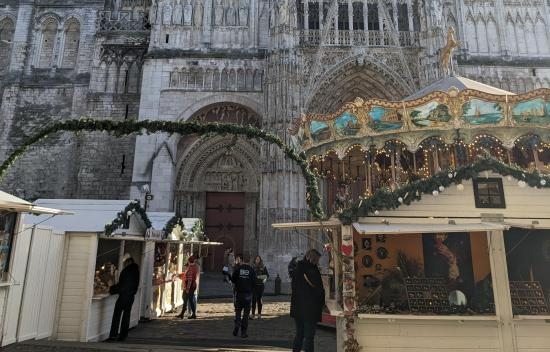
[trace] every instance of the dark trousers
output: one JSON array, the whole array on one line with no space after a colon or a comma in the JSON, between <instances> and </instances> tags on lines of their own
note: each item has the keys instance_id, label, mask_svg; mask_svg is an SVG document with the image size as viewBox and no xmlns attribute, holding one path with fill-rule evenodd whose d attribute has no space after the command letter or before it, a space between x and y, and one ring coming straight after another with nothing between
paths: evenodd
<instances>
[{"instance_id":1,"label":"dark trousers","mask_svg":"<svg viewBox=\"0 0 550 352\"><path fill-rule=\"evenodd\" d=\"M131 312L132 305L134 300L134 295L129 296L125 295L119 295L115 305L109 337L112 338L116 338L118 335L119 339L125 339L128 334ZM120 334L118 334L119 326L120 324ZM122 316L122 322L121 319L121 314Z\"/></svg>"},{"instance_id":2,"label":"dark trousers","mask_svg":"<svg viewBox=\"0 0 550 352\"><path fill-rule=\"evenodd\" d=\"M181 316L185 315L183 314L187 311L187 307L188 303L193 316L197 315L196 314L196 303L195 298L196 298L194 293L196 289L192 289L187 293L184 289L183 294L183 304Z\"/></svg>"},{"instance_id":3,"label":"dark trousers","mask_svg":"<svg viewBox=\"0 0 550 352\"><path fill-rule=\"evenodd\" d=\"M234 296L235 320L235 330L241 329L241 334L246 333L248 325L248 321L250 312L251 305L252 295L251 293L236 293Z\"/></svg>"},{"instance_id":4,"label":"dark trousers","mask_svg":"<svg viewBox=\"0 0 550 352\"><path fill-rule=\"evenodd\" d=\"M293 352L300 352L303 346L305 352L314 352L314 338L317 325L317 322L313 321L307 321L295 319L296 327L296 335L293 344Z\"/></svg>"},{"instance_id":5,"label":"dark trousers","mask_svg":"<svg viewBox=\"0 0 550 352\"><path fill-rule=\"evenodd\" d=\"M252 301L252 314L254 315L256 311L256 305L258 309L258 314L261 315L262 311L262 298L264 290L264 286L263 284L261 285L257 285L254 287Z\"/></svg>"}]
</instances>

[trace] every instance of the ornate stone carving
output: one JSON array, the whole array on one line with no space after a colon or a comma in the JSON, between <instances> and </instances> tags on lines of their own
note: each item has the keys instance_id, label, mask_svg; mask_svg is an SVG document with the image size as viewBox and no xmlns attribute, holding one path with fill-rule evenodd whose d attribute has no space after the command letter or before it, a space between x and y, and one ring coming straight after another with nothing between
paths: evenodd
<instances>
[{"instance_id":1,"label":"ornate stone carving","mask_svg":"<svg viewBox=\"0 0 550 352\"><path fill-rule=\"evenodd\" d=\"M225 16L226 14L225 22L226 26L235 26L236 24L236 11L234 5L234 1L232 0L230 0L228 8L226 10Z\"/></svg>"},{"instance_id":2,"label":"ornate stone carving","mask_svg":"<svg viewBox=\"0 0 550 352\"><path fill-rule=\"evenodd\" d=\"M216 0L216 4L214 10L214 25L217 26L222 26L223 24L224 12L224 8L222 2L222 0Z\"/></svg>"},{"instance_id":3,"label":"ornate stone carving","mask_svg":"<svg viewBox=\"0 0 550 352\"><path fill-rule=\"evenodd\" d=\"M165 4L163 7L162 12L162 24L165 25L170 25L172 20L172 9L170 5L169 4Z\"/></svg>"},{"instance_id":4,"label":"ornate stone carving","mask_svg":"<svg viewBox=\"0 0 550 352\"><path fill-rule=\"evenodd\" d=\"M178 25L182 25L183 11L181 3L181 0L177 0L174 9L173 20L173 24Z\"/></svg>"},{"instance_id":5,"label":"ornate stone carving","mask_svg":"<svg viewBox=\"0 0 550 352\"><path fill-rule=\"evenodd\" d=\"M201 1L202 0L195 0L195 2L193 10L193 18L194 26L198 27L202 26L204 9L203 5Z\"/></svg>"},{"instance_id":6,"label":"ornate stone carving","mask_svg":"<svg viewBox=\"0 0 550 352\"><path fill-rule=\"evenodd\" d=\"M183 9L184 21L184 25L187 26L191 26L192 22L192 15L193 9L191 4L191 0L186 0L186 2Z\"/></svg>"},{"instance_id":7,"label":"ornate stone carving","mask_svg":"<svg viewBox=\"0 0 550 352\"><path fill-rule=\"evenodd\" d=\"M248 26L248 17L249 13L248 0L240 0L239 11L239 25L242 26Z\"/></svg>"}]
</instances>

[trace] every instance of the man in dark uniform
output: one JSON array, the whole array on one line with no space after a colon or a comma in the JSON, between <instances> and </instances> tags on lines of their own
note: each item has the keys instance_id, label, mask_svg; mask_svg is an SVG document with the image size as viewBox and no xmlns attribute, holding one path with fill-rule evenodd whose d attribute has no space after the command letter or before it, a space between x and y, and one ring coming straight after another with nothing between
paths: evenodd
<instances>
[{"instance_id":1,"label":"man in dark uniform","mask_svg":"<svg viewBox=\"0 0 550 352\"><path fill-rule=\"evenodd\" d=\"M237 255L235 262L235 267L231 279L234 285L234 296L235 318L235 326L232 335L237 336L240 328L242 338L248 337L247 332L248 322L250 311L253 291L256 281L256 275L254 269L246 263L242 262L241 257Z\"/></svg>"},{"instance_id":2,"label":"man in dark uniform","mask_svg":"<svg viewBox=\"0 0 550 352\"><path fill-rule=\"evenodd\" d=\"M132 306L139 284L140 278L138 266L130 256L129 258L124 261L124 268L120 274L119 283L110 287L110 293L119 295L115 305L110 333L109 337L107 341L113 341L117 339L117 334L119 341L124 341L128 334ZM120 334L118 334L119 329L119 323L120 325ZM122 323L120 324L121 318L122 314Z\"/></svg>"}]
</instances>

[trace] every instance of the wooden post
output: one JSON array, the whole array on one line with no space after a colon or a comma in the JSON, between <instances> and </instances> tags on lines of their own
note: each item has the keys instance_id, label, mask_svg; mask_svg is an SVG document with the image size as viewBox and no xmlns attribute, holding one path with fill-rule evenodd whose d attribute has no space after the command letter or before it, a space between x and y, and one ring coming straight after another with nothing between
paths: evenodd
<instances>
[{"instance_id":1,"label":"wooden post","mask_svg":"<svg viewBox=\"0 0 550 352\"><path fill-rule=\"evenodd\" d=\"M498 328L500 347L500 351L507 352L512 352L516 351L516 345L517 345L514 326L508 275L503 231L492 231L487 234L493 291L494 295L495 311L498 323Z\"/></svg>"}]
</instances>

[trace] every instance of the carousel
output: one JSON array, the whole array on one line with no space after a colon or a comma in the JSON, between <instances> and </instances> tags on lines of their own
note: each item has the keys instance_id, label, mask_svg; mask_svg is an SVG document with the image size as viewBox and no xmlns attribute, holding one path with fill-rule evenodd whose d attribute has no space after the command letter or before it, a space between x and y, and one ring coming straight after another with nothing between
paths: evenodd
<instances>
[{"instance_id":1,"label":"carousel","mask_svg":"<svg viewBox=\"0 0 550 352\"><path fill-rule=\"evenodd\" d=\"M296 148L308 155L311 168L317 175L325 210L331 218L323 222L275 224L275 228L322 234L328 252L327 312L336 319L339 351L543 351L550 345L550 212L550 89L539 89L519 95L451 74L401 101L357 98L330 115L308 114L296 119L291 131Z\"/></svg>"}]
</instances>

